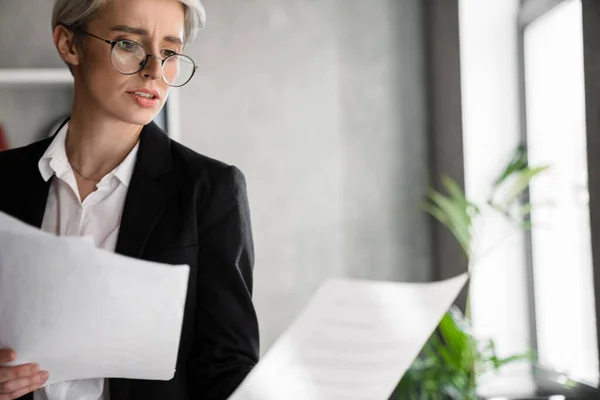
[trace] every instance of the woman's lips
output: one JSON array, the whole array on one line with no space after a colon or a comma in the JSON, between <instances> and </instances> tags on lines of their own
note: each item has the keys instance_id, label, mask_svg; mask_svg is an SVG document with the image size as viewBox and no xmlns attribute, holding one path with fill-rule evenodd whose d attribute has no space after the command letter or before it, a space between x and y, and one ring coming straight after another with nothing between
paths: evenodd
<instances>
[{"instance_id":1,"label":"woman's lips","mask_svg":"<svg viewBox=\"0 0 600 400\"><path fill-rule=\"evenodd\" d=\"M147 97L137 94L134 92L128 92L128 93L140 107L149 108L155 107L159 103L159 99L156 97L151 98Z\"/></svg>"}]
</instances>

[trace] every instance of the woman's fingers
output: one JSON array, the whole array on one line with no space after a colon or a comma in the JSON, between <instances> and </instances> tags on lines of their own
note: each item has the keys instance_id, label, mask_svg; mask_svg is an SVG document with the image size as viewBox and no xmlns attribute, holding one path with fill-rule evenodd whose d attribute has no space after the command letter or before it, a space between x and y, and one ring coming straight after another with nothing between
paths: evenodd
<instances>
[{"instance_id":1,"label":"woman's fingers","mask_svg":"<svg viewBox=\"0 0 600 400\"><path fill-rule=\"evenodd\" d=\"M5 363L10 362L16 359L16 354L13 350L9 349L0 349L0 363Z\"/></svg>"},{"instance_id":2,"label":"woman's fingers","mask_svg":"<svg viewBox=\"0 0 600 400\"><path fill-rule=\"evenodd\" d=\"M26 377L12 380L6 382L0 383L0 393L6 394L14 392L21 389L26 388L32 385L42 384L48 379L48 374L44 371L31 376Z\"/></svg>"},{"instance_id":3,"label":"woman's fingers","mask_svg":"<svg viewBox=\"0 0 600 400\"><path fill-rule=\"evenodd\" d=\"M0 394L0 400L13 400L23 396L38 389L44 384L47 379L47 373L46 375L46 379L38 383L33 383L25 387L17 390L8 394L2 395L4 394Z\"/></svg>"},{"instance_id":4,"label":"woman's fingers","mask_svg":"<svg viewBox=\"0 0 600 400\"><path fill-rule=\"evenodd\" d=\"M39 366L34 363L7 367L0 367L0 400L11 400L16 399L36 390L42 386L48 379L48 371L39 371ZM6 363L16 360L16 353L10 349L0 349L0 363Z\"/></svg>"},{"instance_id":5,"label":"woman's fingers","mask_svg":"<svg viewBox=\"0 0 600 400\"><path fill-rule=\"evenodd\" d=\"M0 367L0 393L5 393L6 391L1 389L3 388L2 384L9 381L18 379L23 378L27 378L36 375L39 371L39 366L36 364L25 364L21 365L12 367Z\"/></svg>"}]
</instances>

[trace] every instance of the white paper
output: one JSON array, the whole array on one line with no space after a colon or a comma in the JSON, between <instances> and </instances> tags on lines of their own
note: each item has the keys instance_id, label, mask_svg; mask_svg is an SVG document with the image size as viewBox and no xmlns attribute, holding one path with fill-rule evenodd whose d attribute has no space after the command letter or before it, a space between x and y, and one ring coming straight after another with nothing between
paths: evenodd
<instances>
[{"instance_id":1,"label":"white paper","mask_svg":"<svg viewBox=\"0 0 600 400\"><path fill-rule=\"evenodd\" d=\"M13 348L17 354L17 360L6 365L15 365L32 362L39 363L41 369L49 371L48 384L66 380L108 377L159 380L170 380L174 375L183 318L189 272L189 266L177 266L148 262L122 256L96 248L88 238L58 237L39 231L0 212L0 348Z\"/></svg>"},{"instance_id":2,"label":"white paper","mask_svg":"<svg viewBox=\"0 0 600 400\"><path fill-rule=\"evenodd\" d=\"M326 282L318 291L309 304L251 372L229 400L387 400L467 280L467 273L446 281L430 283L400 283L351 280L334 280Z\"/></svg>"}]
</instances>

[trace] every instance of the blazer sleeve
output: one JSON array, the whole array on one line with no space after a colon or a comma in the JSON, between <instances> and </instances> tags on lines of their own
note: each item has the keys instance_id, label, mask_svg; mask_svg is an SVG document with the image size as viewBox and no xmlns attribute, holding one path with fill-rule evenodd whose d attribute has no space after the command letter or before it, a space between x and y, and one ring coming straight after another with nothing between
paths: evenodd
<instances>
[{"instance_id":1,"label":"blazer sleeve","mask_svg":"<svg viewBox=\"0 0 600 400\"><path fill-rule=\"evenodd\" d=\"M200 211L198 224L199 252L195 333L189 367L191 391L196 399L211 400L226 400L259 360L259 335L257 318L252 300L254 252L249 209L247 197L245 179L241 171L235 167L228 166L214 184L211 197L204 211Z\"/></svg>"}]
</instances>

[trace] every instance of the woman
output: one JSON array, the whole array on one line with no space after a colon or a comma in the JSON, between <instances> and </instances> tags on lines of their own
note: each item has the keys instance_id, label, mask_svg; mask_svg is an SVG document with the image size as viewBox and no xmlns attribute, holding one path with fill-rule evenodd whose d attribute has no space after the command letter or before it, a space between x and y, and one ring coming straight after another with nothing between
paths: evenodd
<instances>
[{"instance_id":1,"label":"woman","mask_svg":"<svg viewBox=\"0 0 600 400\"><path fill-rule=\"evenodd\" d=\"M185 43L192 39L204 20L204 10L198 0L56 0L53 16L53 39L60 56L68 65L74 75L74 101L71 115L53 137L28 146L0 153L0 210L30 224L58 235L91 235L98 246L128 256L165 263L190 265L190 277L175 377L168 382L102 378L61 382L41 388L49 375L34 364L0 368L0 400L20 398L58 400L105 399L226 399L245 377L258 360L258 327L251 297L252 287L253 248L244 177L238 169L200 155L168 138L152 121L162 108L171 88L185 85L196 71L192 60L181 55ZM0 362L14 360L16 356L11 349L1 349Z\"/></svg>"}]
</instances>

